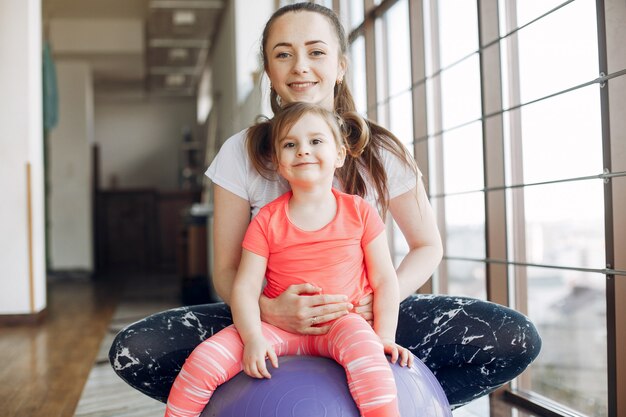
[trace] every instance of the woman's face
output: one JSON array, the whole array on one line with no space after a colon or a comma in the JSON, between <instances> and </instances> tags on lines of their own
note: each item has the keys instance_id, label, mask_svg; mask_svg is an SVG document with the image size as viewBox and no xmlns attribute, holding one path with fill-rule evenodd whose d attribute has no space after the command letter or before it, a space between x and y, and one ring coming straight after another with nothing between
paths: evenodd
<instances>
[{"instance_id":1,"label":"woman's face","mask_svg":"<svg viewBox=\"0 0 626 417\"><path fill-rule=\"evenodd\" d=\"M334 110L334 87L337 81L343 79L346 65L344 59L340 59L340 50L336 34L331 24L326 17L318 13L305 11L287 13L275 20L270 29L265 47L265 52L267 60L267 72L273 87L284 103L297 102L307 102L319 104L330 110Z\"/></svg>"}]
</instances>

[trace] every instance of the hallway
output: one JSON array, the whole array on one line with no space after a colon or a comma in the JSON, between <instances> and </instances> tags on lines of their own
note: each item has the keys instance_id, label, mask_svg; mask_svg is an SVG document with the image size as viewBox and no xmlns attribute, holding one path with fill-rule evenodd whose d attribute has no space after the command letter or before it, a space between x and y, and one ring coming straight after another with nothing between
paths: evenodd
<instances>
[{"instance_id":1,"label":"hallway","mask_svg":"<svg viewBox=\"0 0 626 417\"><path fill-rule=\"evenodd\" d=\"M144 275L98 277L93 280L83 277L66 276L49 278L47 315L39 325L0 327L0 348L3 354L0 360L0 401L3 417L73 417L91 370L103 366L110 369L105 352L98 352L104 339L113 337L120 325L115 325L120 321L126 324L158 310L177 306L179 297L176 277L172 275ZM121 302L126 302L133 310L125 309L123 317L115 316L116 309Z\"/></svg>"}]
</instances>

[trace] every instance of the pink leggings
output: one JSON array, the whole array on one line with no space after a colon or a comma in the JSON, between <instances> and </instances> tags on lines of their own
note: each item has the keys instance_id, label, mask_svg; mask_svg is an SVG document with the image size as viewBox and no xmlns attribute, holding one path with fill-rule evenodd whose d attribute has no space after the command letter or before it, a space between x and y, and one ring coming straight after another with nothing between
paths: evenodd
<instances>
[{"instance_id":1,"label":"pink leggings","mask_svg":"<svg viewBox=\"0 0 626 417\"><path fill-rule=\"evenodd\" d=\"M304 335L289 333L267 323L262 323L264 337L274 346L277 356L292 355L311 355L328 357L333 359L345 368L349 389L363 417L399 417L395 380L381 343L371 326L359 315L351 313L334 322L326 335ZM235 327L231 325L200 344L187 359L175 381L169 394L165 417L195 417L200 415L216 388L242 371L243 344Z\"/></svg>"}]
</instances>

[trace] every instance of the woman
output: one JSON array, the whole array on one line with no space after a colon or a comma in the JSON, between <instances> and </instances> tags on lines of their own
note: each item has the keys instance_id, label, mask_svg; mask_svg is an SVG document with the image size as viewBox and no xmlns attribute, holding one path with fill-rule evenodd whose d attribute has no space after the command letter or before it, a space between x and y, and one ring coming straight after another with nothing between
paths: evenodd
<instances>
[{"instance_id":1,"label":"woman","mask_svg":"<svg viewBox=\"0 0 626 417\"><path fill-rule=\"evenodd\" d=\"M338 186L347 192L361 195L383 213L388 210L398 225L409 246L409 251L397 269L401 303L396 341L407 347L431 369L441 383L451 405L455 408L492 391L521 373L539 353L541 342L534 326L522 314L492 303L452 296L419 296L413 294L428 278L441 260L442 247L434 216L418 172L412 169L396 139L371 121L372 140L359 158L348 158L339 175ZM280 8L269 20L264 30L261 47L265 70L271 82L271 102L274 113L280 112L282 103L301 101L317 103L340 114L354 110L353 98L343 80L347 67L347 46L345 33L336 15L327 8L311 3L300 3ZM181 308L160 313L127 327L117 337L110 351L110 359L116 372L132 386L154 398L165 402L171 386L185 359L197 345L211 335L232 323L229 309L224 303ZM247 152L267 152L263 145L247 149L244 131L229 138L207 172L214 183L214 286L221 298L229 305L233 281L240 261L242 240L251 218L263 206L288 190L287 185L262 166L252 164ZM307 283L290 287L277 298L260 297L261 319L286 331L304 334L322 334L328 331L327 323L345 314L351 308L344 296L319 293L319 289ZM372 299L368 296L354 309L368 321L372 321ZM382 170L387 181L373 181L369 178L379 178Z\"/></svg>"}]
</instances>

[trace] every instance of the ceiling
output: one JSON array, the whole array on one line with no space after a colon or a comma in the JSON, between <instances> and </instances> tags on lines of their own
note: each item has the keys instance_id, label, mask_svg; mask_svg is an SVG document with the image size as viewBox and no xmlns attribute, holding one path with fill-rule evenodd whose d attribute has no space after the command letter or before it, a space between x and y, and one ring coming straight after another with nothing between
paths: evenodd
<instances>
[{"instance_id":1,"label":"ceiling","mask_svg":"<svg viewBox=\"0 0 626 417\"><path fill-rule=\"evenodd\" d=\"M72 22L83 22L82 27L89 28L89 22L103 31L110 30L112 33L100 32L96 35L87 33L81 35L97 36L92 43L94 47L91 51L87 40L87 46L78 49L64 48L58 36L55 46L54 32L50 34L55 59L77 59L89 62L92 68L96 91L108 91L140 89L153 95L180 96L191 96L195 93L207 55L225 4L226 0L42 0L42 15L45 33L51 28L69 27ZM141 46L134 49L121 46L118 51L114 48L98 49L98 38L114 39L118 33L114 33L117 22L135 22L138 29L133 32L142 39L136 43L131 39L127 42ZM74 35L80 37L80 32Z\"/></svg>"}]
</instances>

